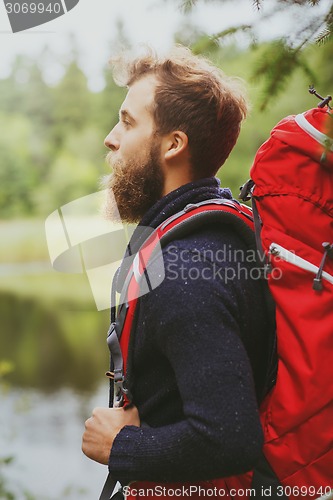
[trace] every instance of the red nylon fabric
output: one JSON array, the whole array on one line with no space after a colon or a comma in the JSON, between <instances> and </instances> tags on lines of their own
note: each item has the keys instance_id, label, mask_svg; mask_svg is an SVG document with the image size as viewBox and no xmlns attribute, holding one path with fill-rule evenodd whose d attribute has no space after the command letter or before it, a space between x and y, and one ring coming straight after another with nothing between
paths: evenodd
<instances>
[{"instance_id":1,"label":"red nylon fabric","mask_svg":"<svg viewBox=\"0 0 333 500\"><path fill-rule=\"evenodd\" d=\"M258 151L250 174L255 183L254 195L263 224L261 236L265 253L270 256L274 272L269 279L269 286L276 303L276 314L278 345L278 376L276 385L261 405L260 412L265 439L264 452L285 489L283 493L291 499L308 498L318 498L328 491L327 487L333 487L333 312L333 284L326 280L322 280L323 290L319 292L312 289L314 274L269 254L270 243L276 243L319 268L323 253L322 243L326 241L333 243L333 154L326 151L325 163L320 163L325 148L298 126L293 115L281 121L273 130L270 137ZM230 491L230 497L237 499L252 497L250 492L252 473L237 477L204 483L207 493L213 483L221 491ZM319 130L325 133L331 126L332 116L324 109L317 108L304 113L305 118ZM135 306L134 300L130 305L131 312L126 319L124 333L129 337ZM155 483L132 483L133 491L142 488L156 487ZM327 258L324 271L333 276L333 259ZM190 215L185 214L167 226L167 231ZM128 339L121 342L125 350L128 345ZM162 235L163 231L160 227L157 234ZM213 209L226 209L216 205ZM142 260L149 258L149 251ZM158 495L149 498L162 498ZM138 498L133 494L130 499Z\"/></svg>"}]
</instances>

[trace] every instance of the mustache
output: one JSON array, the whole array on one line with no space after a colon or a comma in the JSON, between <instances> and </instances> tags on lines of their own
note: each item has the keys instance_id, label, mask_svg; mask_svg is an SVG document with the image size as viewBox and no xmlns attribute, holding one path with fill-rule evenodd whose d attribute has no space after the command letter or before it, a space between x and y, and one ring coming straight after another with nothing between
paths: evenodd
<instances>
[{"instance_id":1,"label":"mustache","mask_svg":"<svg viewBox=\"0 0 333 500\"><path fill-rule=\"evenodd\" d=\"M105 160L108 166L112 171L113 175L118 175L122 174L122 173L126 167L126 163L123 162L123 161L116 157L116 155L113 151L109 151L111 152L108 152L105 158Z\"/></svg>"},{"instance_id":2,"label":"mustache","mask_svg":"<svg viewBox=\"0 0 333 500\"><path fill-rule=\"evenodd\" d=\"M108 165L112 167L114 159L114 153L111 151L109 151L105 156L105 160Z\"/></svg>"}]
</instances>

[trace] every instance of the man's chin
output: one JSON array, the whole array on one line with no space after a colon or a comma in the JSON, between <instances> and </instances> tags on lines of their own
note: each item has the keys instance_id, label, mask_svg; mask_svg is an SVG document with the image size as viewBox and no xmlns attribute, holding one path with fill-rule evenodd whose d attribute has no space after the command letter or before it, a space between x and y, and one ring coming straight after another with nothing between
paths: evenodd
<instances>
[{"instance_id":1,"label":"man's chin","mask_svg":"<svg viewBox=\"0 0 333 500\"><path fill-rule=\"evenodd\" d=\"M116 198L111 188L108 188L106 192L106 198L102 207L101 211L104 218L109 221L118 224L122 223L129 224L139 224L141 217L136 214L134 214L131 205L128 203L122 208L121 202L116 203Z\"/></svg>"},{"instance_id":2,"label":"man's chin","mask_svg":"<svg viewBox=\"0 0 333 500\"><path fill-rule=\"evenodd\" d=\"M100 180L100 189L105 191L105 198L103 203L101 207L101 214L103 218L112 222L119 223L121 222L121 218L115 198L112 187L113 179L113 174L103 176Z\"/></svg>"},{"instance_id":3,"label":"man's chin","mask_svg":"<svg viewBox=\"0 0 333 500\"><path fill-rule=\"evenodd\" d=\"M108 189L107 192L106 198L104 204L102 208L102 214L104 218L114 223L119 223L123 222L119 209L114 197L112 190Z\"/></svg>"}]
</instances>

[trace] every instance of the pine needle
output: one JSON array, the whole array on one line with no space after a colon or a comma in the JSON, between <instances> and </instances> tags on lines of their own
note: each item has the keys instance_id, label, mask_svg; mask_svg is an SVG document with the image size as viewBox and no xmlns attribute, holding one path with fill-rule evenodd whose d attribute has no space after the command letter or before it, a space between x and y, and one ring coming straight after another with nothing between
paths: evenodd
<instances>
[{"instance_id":1,"label":"pine needle","mask_svg":"<svg viewBox=\"0 0 333 500\"><path fill-rule=\"evenodd\" d=\"M194 53L197 54L206 53L215 49L218 45L220 41L239 32L243 32L251 29L252 27L249 25L241 25L236 27L232 27L210 36L206 35L202 36L191 48Z\"/></svg>"},{"instance_id":2,"label":"pine needle","mask_svg":"<svg viewBox=\"0 0 333 500\"><path fill-rule=\"evenodd\" d=\"M289 79L290 75L294 70L302 65L298 52L290 48L283 39L270 44L256 64L252 77L253 80L262 79L264 80L264 85L263 96L260 102L260 109L264 110L272 97L276 97L286 86Z\"/></svg>"},{"instance_id":3,"label":"pine needle","mask_svg":"<svg viewBox=\"0 0 333 500\"><path fill-rule=\"evenodd\" d=\"M196 4L197 2L197 0L183 0L182 5L181 3L181 8L184 12L185 13L189 13Z\"/></svg>"},{"instance_id":4,"label":"pine needle","mask_svg":"<svg viewBox=\"0 0 333 500\"><path fill-rule=\"evenodd\" d=\"M332 32L331 31L329 28L325 28L317 37L315 41L318 45L322 45L326 43L330 40L332 36Z\"/></svg>"}]
</instances>

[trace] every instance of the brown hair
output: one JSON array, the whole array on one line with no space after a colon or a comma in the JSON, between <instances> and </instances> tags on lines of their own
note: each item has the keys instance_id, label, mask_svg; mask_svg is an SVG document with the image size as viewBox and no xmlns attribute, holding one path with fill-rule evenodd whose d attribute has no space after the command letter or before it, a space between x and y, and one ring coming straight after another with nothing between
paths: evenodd
<instances>
[{"instance_id":1,"label":"brown hair","mask_svg":"<svg viewBox=\"0 0 333 500\"><path fill-rule=\"evenodd\" d=\"M182 130L188 137L194 178L198 178L215 175L220 166L225 162L236 142L240 131L240 126L247 113L247 103L244 91L241 86L239 79L228 77L219 69L203 58L192 54L188 48L177 46L168 56L160 57L150 51L147 55L128 61L121 59L114 61L115 77L118 83L129 86L141 78L152 74L156 76L158 82L156 87L153 114L155 121L157 133L163 135L176 130Z\"/></svg>"}]
</instances>

